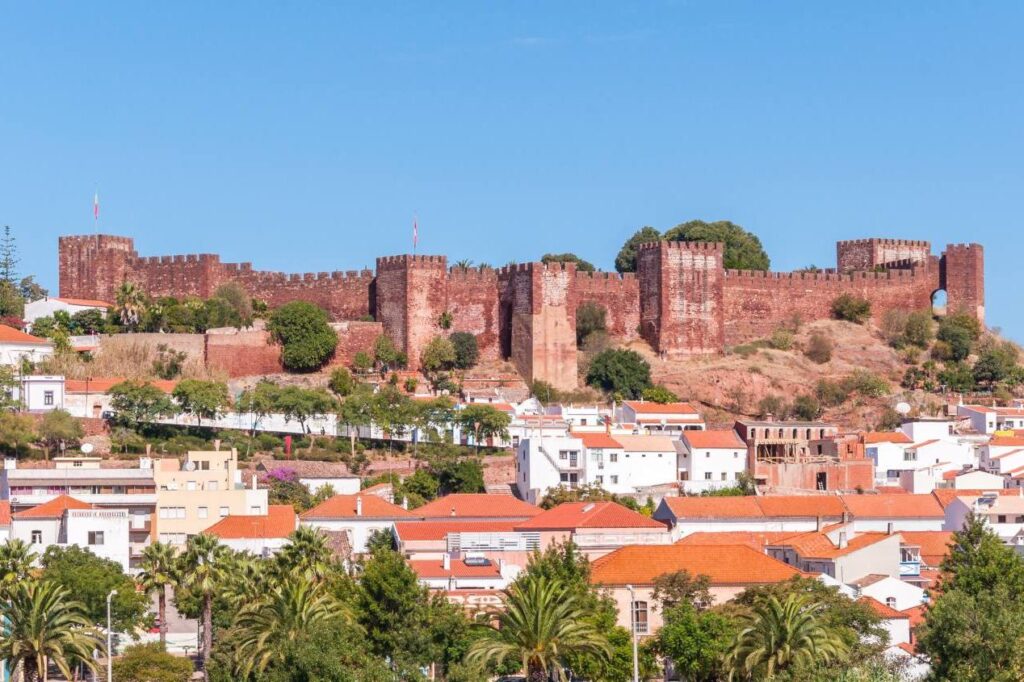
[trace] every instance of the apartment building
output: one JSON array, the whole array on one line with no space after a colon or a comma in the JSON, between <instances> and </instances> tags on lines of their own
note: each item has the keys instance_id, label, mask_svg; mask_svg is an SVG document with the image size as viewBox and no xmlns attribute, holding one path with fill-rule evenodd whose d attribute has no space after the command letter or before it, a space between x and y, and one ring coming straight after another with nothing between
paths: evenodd
<instances>
[{"instance_id":1,"label":"apartment building","mask_svg":"<svg viewBox=\"0 0 1024 682\"><path fill-rule=\"evenodd\" d=\"M127 510L101 507L64 495L60 495L44 503L13 514L11 520L10 538L25 541L40 557L50 546L67 547L75 545L88 550L99 556L117 562L125 572L133 570L132 560L135 556L135 544L129 541L131 520Z\"/></svg>"},{"instance_id":2,"label":"apartment building","mask_svg":"<svg viewBox=\"0 0 1024 682\"><path fill-rule=\"evenodd\" d=\"M731 430L696 430L683 432L679 440L673 443L677 454L678 478L681 490L687 493L695 493L736 486L740 479L741 475L749 471L747 445Z\"/></svg>"}]
</instances>

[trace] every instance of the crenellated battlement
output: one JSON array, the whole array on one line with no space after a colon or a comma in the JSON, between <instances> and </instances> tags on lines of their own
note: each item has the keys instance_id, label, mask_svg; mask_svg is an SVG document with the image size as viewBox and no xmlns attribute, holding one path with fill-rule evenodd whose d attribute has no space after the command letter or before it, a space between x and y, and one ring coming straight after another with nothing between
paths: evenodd
<instances>
[{"instance_id":1,"label":"crenellated battlement","mask_svg":"<svg viewBox=\"0 0 1024 682\"><path fill-rule=\"evenodd\" d=\"M450 281L468 281L472 282L493 281L497 279L497 272L494 268L487 266L465 268L453 266L448 269L447 276Z\"/></svg>"},{"instance_id":2,"label":"crenellated battlement","mask_svg":"<svg viewBox=\"0 0 1024 682\"><path fill-rule=\"evenodd\" d=\"M702 252L719 254L724 253L724 244L717 242L695 242L659 240L661 241L648 242L642 243L637 246L637 251L646 250L653 250L663 248L696 252Z\"/></svg>"},{"instance_id":3,"label":"crenellated battlement","mask_svg":"<svg viewBox=\"0 0 1024 682\"><path fill-rule=\"evenodd\" d=\"M376 261L378 269L385 268L389 268L415 266L441 267L446 268L447 259L446 256L402 254L398 255L378 257Z\"/></svg>"},{"instance_id":4,"label":"crenellated battlement","mask_svg":"<svg viewBox=\"0 0 1024 682\"><path fill-rule=\"evenodd\" d=\"M898 246L922 248L931 248L930 242L919 240L911 240L887 238L862 238L864 239L846 240L842 240L836 243L839 245L848 245L852 246L863 245L875 245Z\"/></svg>"}]
</instances>

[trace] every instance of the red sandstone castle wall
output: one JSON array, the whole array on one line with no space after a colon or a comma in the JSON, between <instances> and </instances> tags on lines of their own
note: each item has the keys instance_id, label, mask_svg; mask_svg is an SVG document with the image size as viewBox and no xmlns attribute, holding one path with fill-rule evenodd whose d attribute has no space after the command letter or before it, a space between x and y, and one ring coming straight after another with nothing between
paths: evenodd
<instances>
[{"instance_id":1,"label":"red sandstone castle wall","mask_svg":"<svg viewBox=\"0 0 1024 682\"><path fill-rule=\"evenodd\" d=\"M985 316L984 277L984 251L982 246L977 244L948 245L941 259L941 285L947 294L947 309L952 312L965 311L984 323Z\"/></svg>"},{"instance_id":2,"label":"red sandstone castle wall","mask_svg":"<svg viewBox=\"0 0 1024 682\"><path fill-rule=\"evenodd\" d=\"M931 256L931 244L926 241L872 238L859 240L841 241L837 243L837 271L844 272L863 270L870 270L876 267L895 263L899 261L909 261L913 263L927 262Z\"/></svg>"},{"instance_id":3,"label":"red sandstone castle wall","mask_svg":"<svg viewBox=\"0 0 1024 682\"><path fill-rule=\"evenodd\" d=\"M609 335L619 340L630 341L639 338L640 314L638 303L640 296L640 282L632 272L621 275L603 272L591 273L577 271L574 284L575 296L575 305L577 309L585 303L594 303L604 308L606 312L606 327Z\"/></svg>"},{"instance_id":4,"label":"red sandstone castle wall","mask_svg":"<svg viewBox=\"0 0 1024 682\"><path fill-rule=\"evenodd\" d=\"M446 310L452 315L452 324L449 332L468 332L476 336L481 360L500 360L499 325L499 288L497 271L491 268L466 269L452 268L447 275Z\"/></svg>"}]
</instances>

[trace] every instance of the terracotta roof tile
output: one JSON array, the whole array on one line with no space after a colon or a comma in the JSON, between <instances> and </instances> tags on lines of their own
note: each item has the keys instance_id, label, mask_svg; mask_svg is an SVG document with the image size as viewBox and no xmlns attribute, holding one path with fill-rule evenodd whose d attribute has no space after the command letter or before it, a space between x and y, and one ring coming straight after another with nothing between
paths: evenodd
<instances>
[{"instance_id":1,"label":"terracotta roof tile","mask_svg":"<svg viewBox=\"0 0 1024 682\"><path fill-rule=\"evenodd\" d=\"M692 575L707 575L713 585L744 585L782 582L800 574L797 570L748 546L732 545L701 546L675 544L666 546L629 546L621 548L594 561L592 565L591 581L596 584L611 585L622 585L626 584L651 585L658 576L685 569Z\"/></svg>"},{"instance_id":2,"label":"terracotta roof tile","mask_svg":"<svg viewBox=\"0 0 1024 682\"><path fill-rule=\"evenodd\" d=\"M501 577L500 571L495 562L483 566L467 565L461 560L452 560L449 568L445 569L441 560L412 560L408 562L415 573L421 578L492 578L496 579Z\"/></svg>"},{"instance_id":3,"label":"terracotta roof tile","mask_svg":"<svg viewBox=\"0 0 1024 682\"><path fill-rule=\"evenodd\" d=\"M890 538L886 533L878 532L868 532L853 534L846 547L840 548L824 533L811 532L800 534L796 534L773 543L773 546L780 546L791 547L801 558L822 559L829 559L841 557Z\"/></svg>"},{"instance_id":4,"label":"terracotta roof tile","mask_svg":"<svg viewBox=\"0 0 1024 682\"><path fill-rule=\"evenodd\" d=\"M899 531L905 545L919 547L923 565L938 567L942 561L949 553L953 535L953 531Z\"/></svg>"},{"instance_id":5,"label":"terracotta roof tile","mask_svg":"<svg viewBox=\"0 0 1024 682\"><path fill-rule=\"evenodd\" d=\"M580 432L574 431L569 433L571 437L578 438L583 442L584 447L589 449L596 448L622 449L622 445L614 438L605 432Z\"/></svg>"},{"instance_id":6,"label":"terracotta roof tile","mask_svg":"<svg viewBox=\"0 0 1024 682\"><path fill-rule=\"evenodd\" d=\"M694 519L763 518L764 514L755 497L751 496L737 497L708 497L689 496L685 497L664 497L664 502L677 518Z\"/></svg>"},{"instance_id":7,"label":"terracotta roof tile","mask_svg":"<svg viewBox=\"0 0 1024 682\"><path fill-rule=\"evenodd\" d=\"M765 515L772 517L806 517L840 518L845 510L841 501L836 495L784 495L780 496L765 496L756 498Z\"/></svg>"},{"instance_id":8,"label":"terracotta roof tile","mask_svg":"<svg viewBox=\"0 0 1024 682\"><path fill-rule=\"evenodd\" d=\"M231 515L225 517L203 532L225 539L287 538L296 528L296 514L292 505L268 505L268 515L251 516Z\"/></svg>"},{"instance_id":9,"label":"terracotta roof tile","mask_svg":"<svg viewBox=\"0 0 1024 682\"><path fill-rule=\"evenodd\" d=\"M401 541L443 541L449 533L465 532L478 533L488 533L513 532L515 521L474 521L452 520L435 520L431 521L402 521L395 524L396 531Z\"/></svg>"},{"instance_id":10,"label":"terracotta roof tile","mask_svg":"<svg viewBox=\"0 0 1024 682\"><path fill-rule=\"evenodd\" d=\"M53 299L69 305L93 307L107 308L114 307L110 303L94 299L59 297L50 297Z\"/></svg>"},{"instance_id":11,"label":"terracotta roof tile","mask_svg":"<svg viewBox=\"0 0 1024 682\"><path fill-rule=\"evenodd\" d=\"M927 609L926 605L919 605L900 611L910 619L910 627L915 628L924 623Z\"/></svg>"},{"instance_id":12,"label":"terracotta roof tile","mask_svg":"<svg viewBox=\"0 0 1024 682\"><path fill-rule=\"evenodd\" d=\"M623 404L628 406L637 414L700 414L691 404L683 402L658 403L639 401L624 401Z\"/></svg>"},{"instance_id":13,"label":"terracotta roof tile","mask_svg":"<svg viewBox=\"0 0 1024 682\"><path fill-rule=\"evenodd\" d=\"M726 531L724 532L696 532L682 538L675 544L700 546L719 545L741 545L750 547L762 552L766 545L773 544L780 540L794 535L791 531L779 532Z\"/></svg>"},{"instance_id":14,"label":"terracotta roof tile","mask_svg":"<svg viewBox=\"0 0 1024 682\"><path fill-rule=\"evenodd\" d=\"M932 491L932 495L936 500L940 507L944 509L958 497L969 496L979 496L986 493L997 493L1000 495L1019 495L1018 491L1014 489L986 490L976 489L966 489L938 488Z\"/></svg>"},{"instance_id":15,"label":"terracotta roof tile","mask_svg":"<svg viewBox=\"0 0 1024 682\"><path fill-rule=\"evenodd\" d=\"M676 453L675 447L673 439L667 436L653 435L624 435L615 437L625 452L657 452L670 453L674 458Z\"/></svg>"},{"instance_id":16,"label":"terracotta roof tile","mask_svg":"<svg viewBox=\"0 0 1024 682\"><path fill-rule=\"evenodd\" d=\"M24 519L44 519L61 518L66 510L71 509L93 509L93 505L81 501L66 495L61 495L49 501L13 515L13 519L17 520Z\"/></svg>"},{"instance_id":17,"label":"terracotta roof tile","mask_svg":"<svg viewBox=\"0 0 1024 682\"><path fill-rule=\"evenodd\" d=\"M9 526L12 520L10 502L8 501L0 501L0 526Z\"/></svg>"},{"instance_id":18,"label":"terracotta roof tile","mask_svg":"<svg viewBox=\"0 0 1024 682\"><path fill-rule=\"evenodd\" d=\"M1019 447L1024 446L1024 438L1015 436L994 436L989 442L989 446L1002 447Z\"/></svg>"},{"instance_id":19,"label":"terracotta roof tile","mask_svg":"<svg viewBox=\"0 0 1024 682\"><path fill-rule=\"evenodd\" d=\"M375 518L379 519L416 518L418 515L389 502L374 494L363 494L343 495L336 495L300 515L303 520L350 518ZM362 516L357 515L357 498L362 500Z\"/></svg>"},{"instance_id":20,"label":"terracotta roof tile","mask_svg":"<svg viewBox=\"0 0 1024 682\"><path fill-rule=\"evenodd\" d=\"M875 490L881 494L910 494L906 489L899 486L876 486Z\"/></svg>"},{"instance_id":21,"label":"terracotta roof tile","mask_svg":"<svg viewBox=\"0 0 1024 682\"><path fill-rule=\"evenodd\" d=\"M886 620L901 619L910 619L909 615L888 606L870 596L865 596L858 599L857 602L868 606L881 618Z\"/></svg>"},{"instance_id":22,"label":"terracotta roof tile","mask_svg":"<svg viewBox=\"0 0 1024 682\"><path fill-rule=\"evenodd\" d=\"M51 344L49 340L42 338L36 337L9 326L0 324L0 343L25 344L33 344L46 345Z\"/></svg>"},{"instance_id":23,"label":"terracotta roof tile","mask_svg":"<svg viewBox=\"0 0 1024 682\"><path fill-rule=\"evenodd\" d=\"M912 439L904 433L900 431L894 432L866 432L862 434L862 439L865 444L894 443L892 444L912 444Z\"/></svg>"},{"instance_id":24,"label":"terracotta roof tile","mask_svg":"<svg viewBox=\"0 0 1024 682\"><path fill-rule=\"evenodd\" d=\"M87 391L92 394L107 393L112 387L125 381L127 379L116 377L110 378L98 377L87 380L65 379L65 393L84 393ZM177 385L177 381L163 380L153 380L141 383L151 384L165 393L171 393Z\"/></svg>"},{"instance_id":25,"label":"terracotta roof tile","mask_svg":"<svg viewBox=\"0 0 1024 682\"><path fill-rule=\"evenodd\" d=\"M516 525L516 530L571 530L579 528L649 528L667 530L665 525L615 502L576 502L562 504Z\"/></svg>"},{"instance_id":26,"label":"terracotta roof tile","mask_svg":"<svg viewBox=\"0 0 1024 682\"><path fill-rule=\"evenodd\" d=\"M444 496L415 509L415 515L426 518L527 518L540 514L543 510L511 496L465 493Z\"/></svg>"},{"instance_id":27,"label":"terracotta roof tile","mask_svg":"<svg viewBox=\"0 0 1024 682\"><path fill-rule=\"evenodd\" d=\"M931 494L909 494L907 495L844 495L840 496L847 508L855 518L944 518L943 508Z\"/></svg>"},{"instance_id":28,"label":"terracotta roof tile","mask_svg":"<svg viewBox=\"0 0 1024 682\"><path fill-rule=\"evenodd\" d=\"M693 430L683 432L681 437L693 448L708 449L746 449L746 445L733 430Z\"/></svg>"}]
</instances>

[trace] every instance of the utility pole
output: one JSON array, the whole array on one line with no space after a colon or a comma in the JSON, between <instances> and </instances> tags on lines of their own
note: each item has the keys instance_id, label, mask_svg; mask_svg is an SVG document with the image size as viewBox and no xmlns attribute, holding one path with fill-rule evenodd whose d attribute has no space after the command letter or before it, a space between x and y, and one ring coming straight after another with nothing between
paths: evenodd
<instances>
[{"instance_id":1,"label":"utility pole","mask_svg":"<svg viewBox=\"0 0 1024 682\"><path fill-rule=\"evenodd\" d=\"M116 589L107 594L106 601L107 629L107 682L112 682L112 661L113 655L112 632L112 619L111 614L112 598L118 594Z\"/></svg>"},{"instance_id":2,"label":"utility pole","mask_svg":"<svg viewBox=\"0 0 1024 682\"><path fill-rule=\"evenodd\" d=\"M630 584L626 586L630 594L630 618L632 646L633 668L633 682L639 682L638 648L636 614L636 604L633 584Z\"/></svg>"}]
</instances>

